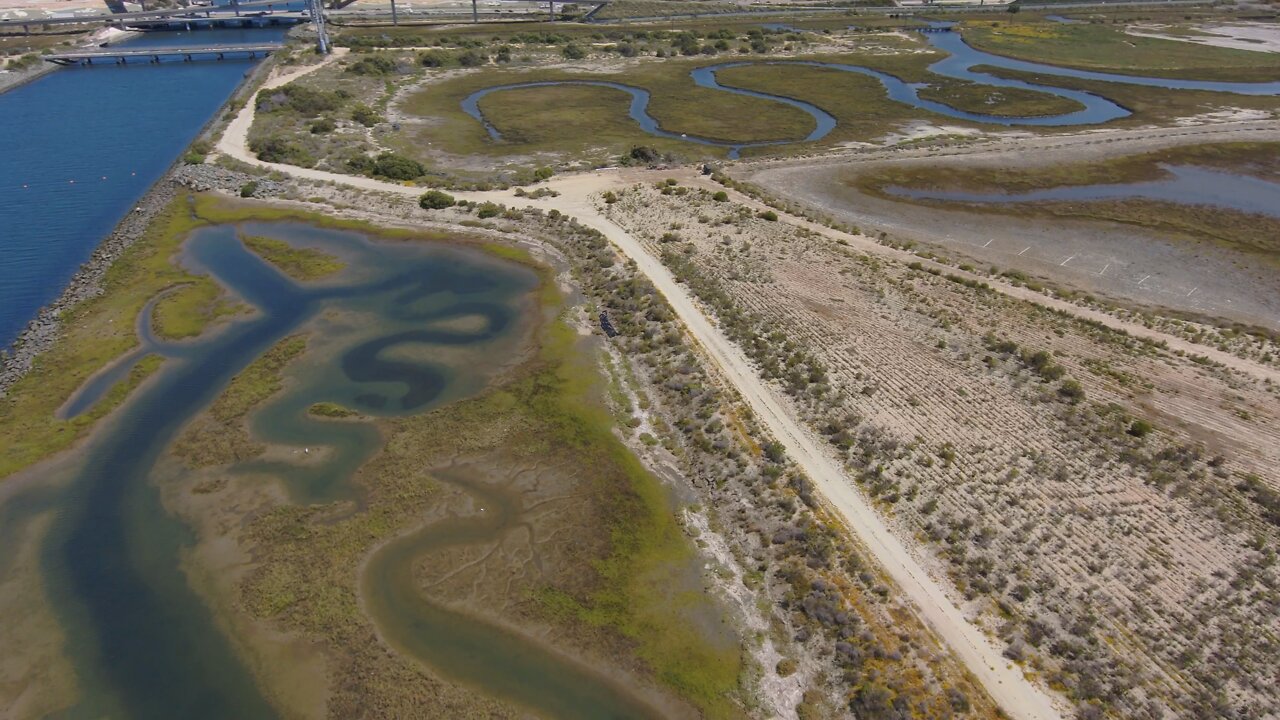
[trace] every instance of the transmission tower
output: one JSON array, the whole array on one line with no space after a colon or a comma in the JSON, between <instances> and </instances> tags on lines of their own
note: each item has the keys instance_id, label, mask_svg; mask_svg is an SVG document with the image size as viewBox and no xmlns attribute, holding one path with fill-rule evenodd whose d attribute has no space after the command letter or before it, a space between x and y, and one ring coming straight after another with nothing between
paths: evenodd
<instances>
[{"instance_id":1,"label":"transmission tower","mask_svg":"<svg viewBox=\"0 0 1280 720\"><path fill-rule=\"evenodd\" d=\"M328 54L331 49L330 43L326 28L321 0L307 0L307 6L311 16L311 20L317 36L317 48L320 54Z\"/></svg>"}]
</instances>

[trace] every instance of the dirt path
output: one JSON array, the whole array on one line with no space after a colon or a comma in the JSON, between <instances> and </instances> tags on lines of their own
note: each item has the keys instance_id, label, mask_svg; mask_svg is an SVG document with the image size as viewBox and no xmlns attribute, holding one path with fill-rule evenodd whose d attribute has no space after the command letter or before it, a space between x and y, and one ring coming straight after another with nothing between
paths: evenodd
<instances>
[{"instance_id":1,"label":"dirt path","mask_svg":"<svg viewBox=\"0 0 1280 720\"><path fill-rule=\"evenodd\" d=\"M712 187L711 181L689 170L656 172L639 171L599 171L556 178L546 186L560 193L558 197L537 199L517 198L510 191L454 194L462 199L557 210L602 233L663 293L693 337L816 486L918 610L921 617L953 651L1009 716L1029 720L1062 717L1050 695L1025 678L1020 668L1004 659L999 649L952 602L940 582L928 575L907 545L894 536L872 506L797 420L788 413L785 403L760 377L746 357L712 322L673 275L631 235L608 219L595 205L593 197L604 190L663 177L678 177L684 184ZM981 278L1006 295L1083 317L1138 336L1166 342L1170 348L1203 355L1245 373L1280 382L1280 372L1238 358L1022 288ZM253 103L247 103L218 144L219 151L242 161L298 177L411 196L420 194L422 189L375 180L258 161L246 148L246 139L253 117ZM782 221L798 225L835 240L841 240L860 251L905 262L922 261L914 255L880 245L870 238L843 233L782 213ZM314 70L315 66L270 79L263 88L276 87ZM764 208L760 202L735 192L732 199L752 207ZM978 277L946 266L946 271L967 277Z\"/></svg>"}]
</instances>

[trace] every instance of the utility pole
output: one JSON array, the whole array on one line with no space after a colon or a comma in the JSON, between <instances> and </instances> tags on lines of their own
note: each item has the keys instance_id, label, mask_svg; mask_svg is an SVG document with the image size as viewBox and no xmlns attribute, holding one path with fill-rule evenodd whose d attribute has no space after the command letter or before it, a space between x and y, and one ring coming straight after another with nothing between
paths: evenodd
<instances>
[{"instance_id":1,"label":"utility pole","mask_svg":"<svg viewBox=\"0 0 1280 720\"><path fill-rule=\"evenodd\" d=\"M556 19L555 16L555 10L554 6L555 0L549 0L549 22L554 23Z\"/></svg>"},{"instance_id":2,"label":"utility pole","mask_svg":"<svg viewBox=\"0 0 1280 720\"><path fill-rule=\"evenodd\" d=\"M473 24L478 24L478 13L477 0L472 0L472 6Z\"/></svg>"},{"instance_id":3,"label":"utility pole","mask_svg":"<svg viewBox=\"0 0 1280 720\"><path fill-rule=\"evenodd\" d=\"M398 26L398 18L397 11L396 0L391 0L391 10L393 22L393 26Z\"/></svg>"}]
</instances>

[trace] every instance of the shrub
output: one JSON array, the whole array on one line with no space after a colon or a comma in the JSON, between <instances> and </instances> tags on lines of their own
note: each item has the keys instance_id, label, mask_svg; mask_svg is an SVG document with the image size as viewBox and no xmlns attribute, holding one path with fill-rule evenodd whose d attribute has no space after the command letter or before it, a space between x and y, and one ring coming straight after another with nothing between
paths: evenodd
<instances>
[{"instance_id":1,"label":"shrub","mask_svg":"<svg viewBox=\"0 0 1280 720\"><path fill-rule=\"evenodd\" d=\"M309 129L312 134L322 134L332 132L336 127L336 123L330 118L322 117L310 123Z\"/></svg>"},{"instance_id":2,"label":"shrub","mask_svg":"<svg viewBox=\"0 0 1280 720\"><path fill-rule=\"evenodd\" d=\"M353 120L366 127L371 127L384 120L382 116L369 106L362 103L356 105L352 110L351 116Z\"/></svg>"},{"instance_id":3,"label":"shrub","mask_svg":"<svg viewBox=\"0 0 1280 720\"><path fill-rule=\"evenodd\" d=\"M1083 388L1078 381L1071 379L1067 379L1061 385L1058 391L1059 395L1069 402L1073 403L1077 403L1083 400L1085 396Z\"/></svg>"},{"instance_id":4,"label":"shrub","mask_svg":"<svg viewBox=\"0 0 1280 720\"><path fill-rule=\"evenodd\" d=\"M346 70L354 74L368 76L383 76L392 74L397 71L397 62L392 56L384 54L375 54L363 57L350 65Z\"/></svg>"},{"instance_id":5,"label":"shrub","mask_svg":"<svg viewBox=\"0 0 1280 720\"><path fill-rule=\"evenodd\" d=\"M266 162L291 164L302 167L311 167L315 164L315 160L305 148L298 144L280 136L273 136L268 138L251 141L250 148L260 159Z\"/></svg>"},{"instance_id":6,"label":"shrub","mask_svg":"<svg viewBox=\"0 0 1280 720\"><path fill-rule=\"evenodd\" d=\"M631 150L629 154L630 159L636 161L648 164L651 164L661 159L661 155L656 149L646 146L634 146Z\"/></svg>"},{"instance_id":7,"label":"shrub","mask_svg":"<svg viewBox=\"0 0 1280 720\"><path fill-rule=\"evenodd\" d=\"M1133 421L1126 432L1130 435L1136 438L1144 438L1153 430L1153 426L1148 421L1141 419Z\"/></svg>"},{"instance_id":8,"label":"shrub","mask_svg":"<svg viewBox=\"0 0 1280 720\"><path fill-rule=\"evenodd\" d=\"M253 197L258 188L258 183L255 181L250 181L241 186L239 191L240 197L245 198Z\"/></svg>"},{"instance_id":9,"label":"shrub","mask_svg":"<svg viewBox=\"0 0 1280 720\"><path fill-rule=\"evenodd\" d=\"M291 82L270 95L261 92L257 97L256 109L263 112L271 112L283 109L288 109L308 117L314 117L326 112L332 112L338 110L350 96L344 91L329 91L317 90Z\"/></svg>"},{"instance_id":10,"label":"shrub","mask_svg":"<svg viewBox=\"0 0 1280 720\"><path fill-rule=\"evenodd\" d=\"M421 196L419 202L420 206L424 209L442 209L450 207L456 204L455 198L448 194L439 190L430 190Z\"/></svg>"},{"instance_id":11,"label":"shrub","mask_svg":"<svg viewBox=\"0 0 1280 720\"><path fill-rule=\"evenodd\" d=\"M554 170L549 167L540 167L534 173L534 178L538 181L544 181L550 178L554 175Z\"/></svg>"},{"instance_id":12,"label":"shrub","mask_svg":"<svg viewBox=\"0 0 1280 720\"><path fill-rule=\"evenodd\" d=\"M587 52L582 47L572 43L565 45L562 51L563 56L567 59L574 60L579 60L584 58L587 56Z\"/></svg>"},{"instance_id":13,"label":"shrub","mask_svg":"<svg viewBox=\"0 0 1280 720\"><path fill-rule=\"evenodd\" d=\"M772 210L767 210L758 214L758 217L767 221L773 222L778 220L778 215Z\"/></svg>"},{"instance_id":14,"label":"shrub","mask_svg":"<svg viewBox=\"0 0 1280 720\"><path fill-rule=\"evenodd\" d=\"M729 198L725 191L718 191L713 195L713 199L717 202L727 202Z\"/></svg>"},{"instance_id":15,"label":"shrub","mask_svg":"<svg viewBox=\"0 0 1280 720\"><path fill-rule=\"evenodd\" d=\"M488 63L489 59L487 55L482 54L474 50L469 50L457 56L459 64L464 67L477 67Z\"/></svg>"},{"instance_id":16,"label":"shrub","mask_svg":"<svg viewBox=\"0 0 1280 720\"><path fill-rule=\"evenodd\" d=\"M487 202L479 206L477 212L477 216L482 219L485 219L495 217L501 213L501 207L495 203Z\"/></svg>"},{"instance_id":17,"label":"shrub","mask_svg":"<svg viewBox=\"0 0 1280 720\"><path fill-rule=\"evenodd\" d=\"M447 55L441 52L436 51L422 52L418 56L418 61L421 66L426 67L442 67L446 65L449 59Z\"/></svg>"},{"instance_id":18,"label":"shrub","mask_svg":"<svg viewBox=\"0 0 1280 720\"><path fill-rule=\"evenodd\" d=\"M411 180L422 176L425 172L425 168L417 161L389 152L383 152L375 158L371 169L373 174L395 180Z\"/></svg>"}]
</instances>

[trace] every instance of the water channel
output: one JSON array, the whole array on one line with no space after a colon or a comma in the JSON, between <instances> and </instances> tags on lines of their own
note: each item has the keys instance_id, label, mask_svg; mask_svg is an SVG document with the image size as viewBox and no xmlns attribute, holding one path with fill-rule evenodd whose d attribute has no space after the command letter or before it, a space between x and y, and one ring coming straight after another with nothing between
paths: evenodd
<instances>
[{"instance_id":1,"label":"water channel","mask_svg":"<svg viewBox=\"0 0 1280 720\"><path fill-rule=\"evenodd\" d=\"M5 158L0 164L0 266L5 274L0 286L0 349L8 346L41 306L55 299L79 266L91 257L93 250L159 178L230 95L253 65L249 60L228 60L220 62L182 62L113 64L64 68L0 95L0 142ZM260 43L282 38L284 28L246 30L209 30L196 33L148 33L123 43L129 47L162 47L193 43Z\"/></svg>"},{"instance_id":2,"label":"water channel","mask_svg":"<svg viewBox=\"0 0 1280 720\"><path fill-rule=\"evenodd\" d=\"M41 552L52 607L65 631L82 696L69 717L190 718L258 718L275 714L179 567L180 556L194 538L160 505L155 466L181 427L220 393L232 377L286 335L308 332L308 352L291 373L289 389L257 412L250 425L260 440L327 453L325 462L249 461L231 471L283 482L294 502L307 503L354 497L353 473L383 442L379 432L365 421L318 420L306 413L314 402L335 402L372 417L424 412L481 390L516 351L526 334L536 274L517 265L442 244L374 242L359 235L296 224L248 224L239 232L268 236L341 256L349 266L335 279L297 284L247 250L231 225L198 229L186 243L184 265L210 274L257 311L175 349L146 339L167 361L85 449L64 492L55 501L45 487L12 497L2 508L6 528L18 527L56 503L58 511ZM642 718L659 716L621 682L514 633L426 599L412 576L415 558L461 545L490 544L524 521L521 495L498 479L459 471L440 473L440 479L474 497L485 512L475 516L451 516L391 543L371 559L363 585L371 616L388 641L462 683L557 718ZM87 408L95 401L92 391L79 402Z\"/></svg>"},{"instance_id":3,"label":"water channel","mask_svg":"<svg viewBox=\"0 0 1280 720\"><path fill-rule=\"evenodd\" d=\"M1004 78L973 70L977 65L1053 76L1182 90L1195 90L1252 95L1280 95L1280 82L1244 83L1167 79L1085 71L1004 57L975 49L957 32L935 32L924 35L930 45L948 55L927 68L936 75L992 87L1028 90L1053 95L1079 104L1082 109L1063 114L1029 117L1015 117L973 113L919 97L919 92L927 83L909 83L887 73L859 65L799 60L771 60L728 62L696 68L689 73L696 86L780 103L802 110L812 117L815 128L802 139L781 139L744 143L730 139L701 137L664 129L648 112L649 90L616 82L584 80L544 81L506 84L478 90L462 100L462 110L481 123L492 140L501 141L501 132L486 120L479 106L481 99L500 91L561 85L601 86L630 94L629 116L647 133L659 137L682 140L698 144L728 148L730 158L738 158L742 150L820 140L836 128L837 120L828 112L815 104L788 97L725 85L718 80L717 73L724 69L765 65L824 68L876 78L892 100L950 118L991 125L1056 127L1100 124L1128 116L1132 113L1113 101L1093 93Z\"/></svg>"}]
</instances>

